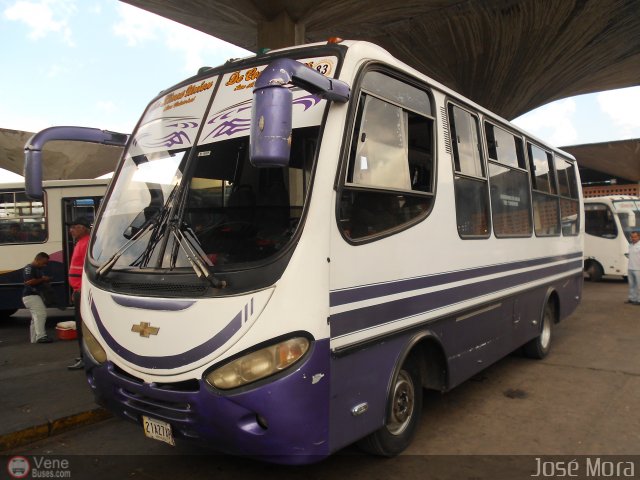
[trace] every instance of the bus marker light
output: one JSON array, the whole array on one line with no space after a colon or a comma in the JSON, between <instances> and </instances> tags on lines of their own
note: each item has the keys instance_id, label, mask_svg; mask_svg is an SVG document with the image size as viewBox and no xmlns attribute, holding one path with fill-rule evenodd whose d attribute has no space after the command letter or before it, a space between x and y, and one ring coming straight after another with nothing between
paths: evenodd
<instances>
[{"instance_id":1,"label":"bus marker light","mask_svg":"<svg viewBox=\"0 0 640 480\"><path fill-rule=\"evenodd\" d=\"M364 414L368 409L368 404L369 403L365 402L354 406L351 410L351 412L353 416L358 416Z\"/></svg>"}]
</instances>

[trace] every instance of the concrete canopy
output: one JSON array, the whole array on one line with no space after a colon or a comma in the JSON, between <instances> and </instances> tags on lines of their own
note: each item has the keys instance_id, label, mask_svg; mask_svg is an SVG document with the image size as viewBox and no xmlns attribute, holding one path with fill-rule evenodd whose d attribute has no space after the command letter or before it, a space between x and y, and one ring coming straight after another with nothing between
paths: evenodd
<instances>
[{"instance_id":1,"label":"concrete canopy","mask_svg":"<svg viewBox=\"0 0 640 480\"><path fill-rule=\"evenodd\" d=\"M323 41L332 36L375 42L406 63L504 117L511 119L551 101L570 96L640 84L640 9L637 0L406 0L400 1L374 0L121 0L127 3L160 15L252 51L260 47L278 48L295 44Z\"/></svg>"},{"instance_id":2,"label":"concrete canopy","mask_svg":"<svg viewBox=\"0 0 640 480\"><path fill-rule=\"evenodd\" d=\"M43 151L43 179L46 180L95 178L113 171L123 149L119 147L80 142L60 141L55 141L47 144ZM0 167L18 174L23 174L25 153L24 152L25 145L34 133L7 129L0 129Z\"/></svg>"},{"instance_id":3,"label":"concrete canopy","mask_svg":"<svg viewBox=\"0 0 640 480\"><path fill-rule=\"evenodd\" d=\"M173 20L252 51L262 47L277 48L303 43L323 41L333 36L371 41L381 46L406 63L504 117L511 119L552 101L581 94L640 85L640 6L637 0L406 0L400 1L374 0L120 0ZM590 168L640 182L640 152L635 141L578 146L569 150Z\"/></svg>"},{"instance_id":4,"label":"concrete canopy","mask_svg":"<svg viewBox=\"0 0 640 480\"><path fill-rule=\"evenodd\" d=\"M324 41L331 36L367 40L380 45L408 64L510 120L548 102L570 96L640 84L640 10L637 0L403 0L399 2L384 0L121 0L253 51L260 47L276 48L308 42ZM47 160L45 179L92 177L111 171L119 154L106 157L96 151L121 150L114 147L87 145L93 152L80 152L81 145L55 141L68 144L71 149L65 164L61 159L57 166ZM22 147L31 134L6 130L0 132L0 166L16 173L22 173ZM589 156L596 164L589 167L637 181L640 168L640 151L632 148L615 160L616 165L597 161L603 154ZM613 158L621 150L607 148L607 158ZM24 142L13 145L20 133L25 135ZM581 153L573 151L582 163Z\"/></svg>"},{"instance_id":5,"label":"concrete canopy","mask_svg":"<svg viewBox=\"0 0 640 480\"><path fill-rule=\"evenodd\" d=\"M560 147L575 156L579 163L579 166L597 171L604 172L628 181L640 183L640 139L628 140Z\"/></svg>"}]
</instances>

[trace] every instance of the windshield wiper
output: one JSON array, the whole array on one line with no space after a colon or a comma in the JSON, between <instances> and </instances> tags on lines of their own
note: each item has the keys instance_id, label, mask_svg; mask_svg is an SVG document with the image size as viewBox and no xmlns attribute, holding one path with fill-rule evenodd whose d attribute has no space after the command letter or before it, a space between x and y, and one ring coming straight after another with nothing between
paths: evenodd
<instances>
[{"instance_id":1,"label":"windshield wiper","mask_svg":"<svg viewBox=\"0 0 640 480\"><path fill-rule=\"evenodd\" d=\"M158 242L158 233L161 228L166 222L170 208L176 189L175 187L170 194L164 207L156 212L150 219L145 222L135 234L112 255L109 260L97 269L97 274L98 278L103 277L111 270L121 256L140 238L153 227L151 237L144 251L131 265L134 266L140 262L143 262L152 252Z\"/></svg>"},{"instance_id":2,"label":"windshield wiper","mask_svg":"<svg viewBox=\"0 0 640 480\"><path fill-rule=\"evenodd\" d=\"M153 226L157 226L160 215L155 215L151 219L144 224L135 234L112 255L106 262L97 269L96 273L98 278L103 277L110 271L121 256L142 236Z\"/></svg>"},{"instance_id":3,"label":"windshield wiper","mask_svg":"<svg viewBox=\"0 0 640 480\"><path fill-rule=\"evenodd\" d=\"M176 222L170 226L171 231L175 238L177 243L183 250L190 264L198 277L199 278L204 278L215 288L221 289L227 286L226 281L215 278L210 269L213 265L199 245L196 237L190 229L185 230L191 236L191 240L186 236L178 226Z\"/></svg>"}]
</instances>

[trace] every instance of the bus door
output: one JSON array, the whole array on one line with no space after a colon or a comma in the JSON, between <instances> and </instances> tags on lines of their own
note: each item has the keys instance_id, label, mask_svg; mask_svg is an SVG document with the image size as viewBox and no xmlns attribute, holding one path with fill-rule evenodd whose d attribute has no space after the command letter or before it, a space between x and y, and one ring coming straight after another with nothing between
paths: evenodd
<instances>
[{"instance_id":1,"label":"bus door","mask_svg":"<svg viewBox=\"0 0 640 480\"><path fill-rule=\"evenodd\" d=\"M63 263L64 271L62 276L63 280L56 292L59 298L64 298L65 305L71 305L72 290L68 282L68 274L69 265L74 246L74 242L67 225L71 221L82 216L89 218L93 225L99 205L102 201L102 197L96 196L89 197L67 197L62 199L62 237Z\"/></svg>"}]
</instances>

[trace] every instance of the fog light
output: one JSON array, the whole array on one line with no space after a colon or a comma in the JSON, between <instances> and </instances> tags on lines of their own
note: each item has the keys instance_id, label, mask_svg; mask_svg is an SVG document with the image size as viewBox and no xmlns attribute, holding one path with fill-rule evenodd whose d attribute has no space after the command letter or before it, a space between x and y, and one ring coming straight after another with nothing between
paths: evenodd
<instances>
[{"instance_id":1,"label":"fog light","mask_svg":"<svg viewBox=\"0 0 640 480\"><path fill-rule=\"evenodd\" d=\"M264 429L268 429L268 425L267 421L264 417L260 415L256 415L256 420L259 426Z\"/></svg>"},{"instance_id":2,"label":"fog light","mask_svg":"<svg viewBox=\"0 0 640 480\"><path fill-rule=\"evenodd\" d=\"M100 364L104 363L107 359L106 352L101 346L96 339L83 322L81 324L83 339L83 343L86 349L90 354L95 361Z\"/></svg>"}]
</instances>

